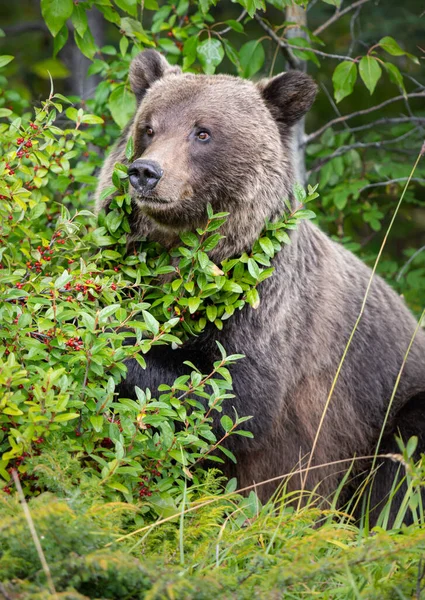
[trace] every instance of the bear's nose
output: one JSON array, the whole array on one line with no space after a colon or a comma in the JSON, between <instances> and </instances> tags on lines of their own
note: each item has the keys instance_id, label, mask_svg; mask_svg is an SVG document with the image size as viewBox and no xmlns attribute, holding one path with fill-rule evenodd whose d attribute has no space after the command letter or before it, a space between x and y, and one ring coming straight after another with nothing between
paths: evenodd
<instances>
[{"instance_id":1,"label":"bear's nose","mask_svg":"<svg viewBox=\"0 0 425 600\"><path fill-rule=\"evenodd\" d=\"M137 160L131 164L128 170L129 179L132 186L138 191L149 191L153 190L163 175L163 171L157 162L148 160Z\"/></svg>"}]
</instances>

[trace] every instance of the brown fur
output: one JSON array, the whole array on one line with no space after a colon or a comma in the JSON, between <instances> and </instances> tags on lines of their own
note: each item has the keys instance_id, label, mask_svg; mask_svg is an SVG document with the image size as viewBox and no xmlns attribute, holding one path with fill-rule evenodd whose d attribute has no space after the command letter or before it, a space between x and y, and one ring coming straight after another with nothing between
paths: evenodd
<instances>
[{"instance_id":1,"label":"brown fur","mask_svg":"<svg viewBox=\"0 0 425 600\"><path fill-rule=\"evenodd\" d=\"M137 158L155 160L165 172L155 189L147 195L133 190L134 206L131 240L146 236L170 247L177 242L179 231L193 229L205 222L207 201L216 209L231 212L223 231L225 238L212 254L215 261L249 250L267 220L275 218L283 213L283 197L291 198L294 175L291 126L309 110L317 90L312 80L302 73L287 73L257 84L233 77L182 74L152 50L137 56L131 68L131 84L140 102L134 119L107 159L100 175L99 192L109 185L114 162L124 162L124 148L129 135L134 137ZM228 443L239 459L236 467L226 466L228 475L236 474L240 485L248 485L290 471L307 461L336 369L361 306L371 271L348 251L332 241L311 223L305 223L290 235L292 240L274 259L275 275L260 286L261 304L257 312L248 307L227 321L221 333L211 327L176 351L166 348L151 350L145 372L134 361L129 363L128 377L120 390L121 395L134 396L134 384L155 390L161 382L170 384L184 371L183 360L191 360L207 373L217 356L215 340L219 340L229 353L240 352L247 356L232 368L235 399L229 403L225 412L255 416L246 426L254 433L254 440L233 436ZM313 465L374 452L391 393L416 324L404 303L382 279L375 277L363 316L344 363L315 451ZM396 395L388 429L388 440L394 440L393 432L401 424L401 432L412 434L412 423L425 421L424 399L419 394L425 390L425 334L421 331L412 347ZM340 467L313 471L306 482L310 490L321 480L320 491L325 497L333 493L341 476ZM391 486L383 466L375 496L382 498ZM195 132L205 128L212 134L209 143L199 143ZM276 487L271 485L258 488L261 498L267 499ZM300 486L300 480L295 476L288 484L292 490ZM154 137L146 136L146 125L154 129ZM402 416L408 404L409 418ZM98 210L108 205L97 202Z\"/></svg>"}]
</instances>

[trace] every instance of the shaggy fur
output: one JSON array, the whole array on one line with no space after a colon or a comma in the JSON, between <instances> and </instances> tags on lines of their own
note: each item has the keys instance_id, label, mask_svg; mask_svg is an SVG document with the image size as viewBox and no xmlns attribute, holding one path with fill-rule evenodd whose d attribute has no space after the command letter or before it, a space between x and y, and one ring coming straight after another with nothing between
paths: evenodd
<instances>
[{"instance_id":1,"label":"shaggy fur","mask_svg":"<svg viewBox=\"0 0 425 600\"><path fill-rule=\"evenodd\" d=\"M135 117L107 159L101 173L98 194L109 185L115 161L125 162L124 149L129 135L135 139L135 157L155 161L165 171L157 186L148 193L133 190L134 206L131 240L146 236L172 248L180 231L193 229L205 222L207 201L216 209L231 212L222 232L226 236L211 256L216 262L249 249L262 230L265 220L279 217L283 211L282 199L290 197L294 179L291 127L311 108L317 86L304 73L290 72L257 84L233 77L183 74L151 49L134 58L130 74L131 83L139 103ZM189 360L208 373L217 357L216 339L220 341L229 353L242 353L247 357L232 366L235 399L227 404L226 413L254 416L244 425L254 433L254 440L232 435L228 444L237 457L237 466L226 466L228 475L236 475L240 486L257 483L305 465L339 361L359 311L370 275L369 268L310 223L304 222L292 235L292 242L274 258L275 275L261 284L259 310L246 307L226 322L222 332L210 326L203 334L188 341L180 350L157 346L148 354L146 371L130 360L127 377L120 389L121 396L133 397L135 384L155 391L160 383L170 384L187 369L182 361ZM363 316L344 363L322 428L312 465L373 453L395 381L417 323L401 299L380 277L375 277ZM404 437L420 435L421 451L425 449L425 334L420 330L410 352L393 405L385 446L386 451L395 451L393 431ZM320 482L319 493L330 497L341 477L341 466L311 471L306 487L311 490ZM374 501L381 500L390 489L392 468L387 462L381 466L374 490ZM276 484L258 487L260 498L267 499L275 489ZM299 476L290 479L289 489L300 489ZM210 139L201 142L197 136L200 131L208 131ZM107 202L97 204L97 209L107 208Z\"/></svg>"}]
</instances>

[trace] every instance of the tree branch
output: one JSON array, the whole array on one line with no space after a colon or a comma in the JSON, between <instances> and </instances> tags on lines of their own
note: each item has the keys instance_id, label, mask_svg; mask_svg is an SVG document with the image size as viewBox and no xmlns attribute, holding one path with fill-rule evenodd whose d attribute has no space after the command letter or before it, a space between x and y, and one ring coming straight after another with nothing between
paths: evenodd
<instances>
[{"instance_id":1,"label":"tree branch","mask_svg":"<svg viewBox=\"0 0 425 600\"><path fill-rule=\"evenodd\" d=\"M371 113L399 100L404 100L408 98L420 97L425 98L425 92L419 92L415 93L407 94L406 96L402 95L391 98L379 104L366 109L361 110L345 115L336 118L330 121L324 125L314 132L305 137L305 143L308 143L320 136L325 130L334 125L356 117Z\"/></svg>"},{"instance_id":2,"label":"tree branch","mask_svg":"<svg viewBox=\"0 0 425 600\"><path fill-rule=\"evenodd\" d=\"M381 149L384 145L396 143L406 138L415 132L415 128L406 133L393 139L388 140L384 140L373 142L358 142L348 145L342 146L336 150L331 154L316 162L311 169L309 173L315 172L334 158L342 155L351 150L359 148L372 148Z\"/></svg>"},{"instance_id":3,"label":"tree branch","mask_svg":"<svg viewBox=\"0 0 425 600\"><path fill-rule=\"evenodd\" d=\"M293 54L292 50L295 50L313 53L324 58L330 58L344 61L347 60L353 62L358 62L358 59L354 59L348 56L326 53L310 47L297 46L289 43L277 35L274 30L267 25L259 15L255 13L254 18L261 26L280 47L287 61L292 69L299 69L300 62Z\"/></svg>"},{"instance_id":4,"label":"tree branch","mask_svg":"<svg viewBox=\"0 0 425 600\"><path fill-rule=\"evenodd\" d=\"M425 117L418 117L407 117L385 118L379 119L370 123L361 126L350 128L350 132L357 132L372 128L379 125L395 124L408 123L414 123L425 124Z\"/></svg>"},{"instance_id":5,"label":"tree branch","mask_svg":"<svg viewBox=\"0 0 425 600\"><path fill-rule=\"evenodd\" d=\"M219 35L223 35L227 33L232 30L232 27L229 26L222 30L217 32L213 32ZM237 18L236 21L239 22L246 16L247 12L247 11L245 8Z\"/></svg>"},{"instance_id":6,"label":"tree branch","mask_svg":"<svg viewBox=\"0 0 425 600\"><path fill-rule=\"evenodd\" d=\"M313 35L317 36L328 27L343 16L352 10L364 4L370 0L359 0L341 11L337 9L333 16L315 30L313 31Z\"/></svg>"},{"instance_id":7,"label":"tree branch","mask_svg":"<svg viewBox=\"0 0 425 600\"><path fill-rule=\"evenodd\" d=\"M384 181L381 182L371 183L363 187L359 190L357 191L361 192L367 189L374 187L382 186L386 186L390 184L405 181L409 178L407 177L400 177L402 178L397 178ZM411 178L410 182L411 181L422 183L425 183L425 179L423 178Z\"/></svg>"},{"instance_id":8,"label":"tree branch","mask_svg":"<svg viewBox=\"0 0 425 600\"><path fill-rule=\"evenodd\" d=\"M284 40L280 39L273 29L266 24L257 13L254 13L254 18L280 48L283 54L291 69L295 70L299 69L301 65L301 61L296 58L291 51L288 45Z\"/></svg>"}]
</instances>

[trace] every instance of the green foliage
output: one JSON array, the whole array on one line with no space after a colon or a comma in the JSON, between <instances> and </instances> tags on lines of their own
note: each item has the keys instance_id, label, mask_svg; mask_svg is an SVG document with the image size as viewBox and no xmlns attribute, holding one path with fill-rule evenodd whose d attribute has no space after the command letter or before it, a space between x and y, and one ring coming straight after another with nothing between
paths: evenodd
<instances>
[{"instance_id":1,"label":"green foliage","mask_svg":"<svg viewBox=\"0 0 425 600\"><path fill-rule=\"evenodd\" d=\"M174 513L188 477L197 486L204 475L198 468L206 456L221 463L220 452L235 461L232 453L221 444L230 435L252 435L240 427L248 417L222 416L223 437L217 439L210 426L214 415L231 396L232 379L228 367L243 355L227 355L220 345L221 357L210 374L202 374L190 363L187 375L179 377L172 386L160 385L160 396L154 399L149 391L136 388L138 400L115 398L115 387L126 374L125 360L133 358L144 368L146 355L155 344L179 345L189 336L202 332L209 323L221 330L224 321L248 304L257 309L260 299L257 286L272 274L271 259L290 239L286 231L295 228L299 220L314 217L314 213L301 208L286 213L281 220L269 223L249 254L226 260L219 267L207 256L222 240L219 230L227 213L214 214L209 206L205 228L181 234L181 246L167 252L156 243L145 241L129 254L126 239L131 208L126 167L118 163L112 178L115 186L104 193L114 195L108 215L102 215L97 224L89 210L70 211L63 205L54 227L48 211L50 190L65 189L70 206L78 202L79 187L73 185L77 178L79 156L103 121L99 117L70 106L64 111L74 125L62 131L54 122L68 101L61 94L52 94L37 112L33 121L10 115L8 123L1 124L5 161L1 163L1 248L0 297L1 335L5 344L0 351L1 415L1 451L0 474L7 492L10 487L10 468L18 468L27 495L40 493L44 487L31 468L32 459L60 444L72 454L80 453L85 467L84 479L94 479L111 500L120 492L130 503L138 496L149 499L149 508L161 515ZM313 188L307 197L303 189L296 188L297 199L305 204L318 196ZM127 155L132 155L132 144L128 144Z\"/></svg>"}]
</instances>

